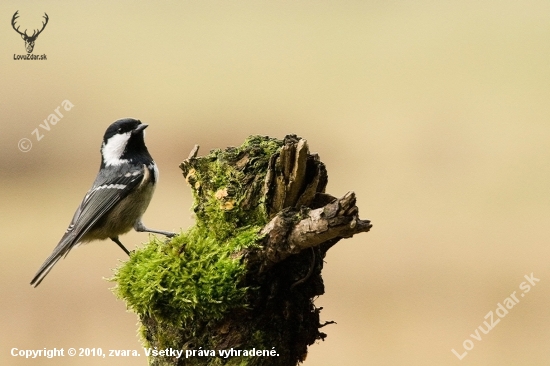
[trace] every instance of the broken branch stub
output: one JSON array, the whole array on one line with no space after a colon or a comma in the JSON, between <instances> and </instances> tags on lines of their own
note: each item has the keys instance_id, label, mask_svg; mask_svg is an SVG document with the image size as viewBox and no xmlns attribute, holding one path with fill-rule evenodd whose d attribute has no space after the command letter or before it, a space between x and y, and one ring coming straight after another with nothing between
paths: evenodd
<instances>
[{"instance_id":1,"label":"broken branch stub","mask_svg":"<svg viewBox=\"0 0 550 366\"><path fill-rule=\"evenodd\" d=\"M369 231L372 226L369 220L359 220L358 215L358 209L355 205L355 192L348 192L345 196L330 203L324 207L309 211L302 211L296 214L299 219L297 223L295 218L287 212L279 214L268 223L260 232L266 236L264 252L266 256L264 265L268 267L283 260L292 254L296 254L305 249L316 246L333 239L349 238L356 234ZM287 245L281 245L284 241Z\"/></svg>"}]
</instances>

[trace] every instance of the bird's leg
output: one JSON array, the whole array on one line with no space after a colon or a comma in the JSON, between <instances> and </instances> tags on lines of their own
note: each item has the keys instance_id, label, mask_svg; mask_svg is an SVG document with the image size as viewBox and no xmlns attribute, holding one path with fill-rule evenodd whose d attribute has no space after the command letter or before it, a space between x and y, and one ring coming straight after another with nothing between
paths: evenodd
<instances>
[{"instance_id":1,"label":"bird's leg","mask_svg":"<svg viewBox=\"0 0 550 366\"><path fill-rule=\"evenodd\" d=\"M137 220L134 226L134 229L138 232L149 232L158 234L166 236L170 238L176 236L176 233L158 230L156 230L150 229L145 227L141 220Z\"/></svg>"},{"instance_id":2,"label":"bird's leg","mask_svg":"<svg viewBox=\"0 0 550 366\"><path fill-rule=\"evenodd\" d=\"M126 249L124 245L119 241L118 237L113 237L115 238L109 238L113 241L129 256L130 256L130 252Z\"/></svg>"}]
</instances>

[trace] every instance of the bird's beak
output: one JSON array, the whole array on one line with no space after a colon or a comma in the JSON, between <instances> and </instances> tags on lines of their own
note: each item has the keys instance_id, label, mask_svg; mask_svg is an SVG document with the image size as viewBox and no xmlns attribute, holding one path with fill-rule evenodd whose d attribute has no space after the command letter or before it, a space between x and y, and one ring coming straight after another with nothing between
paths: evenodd
<instances>
[{"instance_id":1,"label":"bird's beak","mask_svg":"<svg viewBox=\"0 0 550 366\"><path fill-rule=\"evenodd\" d=\"M132 132L132 134L136 134L141 133L144 129L148 127L148 125L146 124L141 124L137 126Z\"/></svg>"}]
</instances>

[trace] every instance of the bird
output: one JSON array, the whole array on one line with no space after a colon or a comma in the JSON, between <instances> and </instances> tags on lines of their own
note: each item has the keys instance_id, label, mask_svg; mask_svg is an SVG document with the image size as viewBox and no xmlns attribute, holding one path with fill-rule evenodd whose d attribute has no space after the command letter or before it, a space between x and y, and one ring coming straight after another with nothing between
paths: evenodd
<instances>
[{"instance_id":1,"label":"bird","mask_svg":"<svg viewBox=\"0 0 550 366\"><path fill-rule=\"evenodd\" d=\"M44 262L35 275L30 284L37 287L58 261L69 253L72 248L80 244L95 240L112 239L127 255L131 254L119 240L119 235L126 233L133 228L138 232L150 232L166 236L170 238L176 235L172 232L149 229L142 222L142 216L146 210L152 198L159 176L158 169L145 144L144 137L147 125L134 118L123 118L112 123L105 132L100 150L101 154L101 163L99 171L91 189L87 192L75 213L66 231L52 253Z\"/></svg>"}]
</instances>

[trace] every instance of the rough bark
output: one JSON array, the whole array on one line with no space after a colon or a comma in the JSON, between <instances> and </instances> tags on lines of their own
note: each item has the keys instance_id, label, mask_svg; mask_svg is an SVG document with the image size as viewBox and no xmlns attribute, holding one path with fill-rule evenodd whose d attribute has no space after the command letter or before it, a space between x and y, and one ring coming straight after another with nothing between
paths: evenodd
<instances>
[{"instance_id":1,"label":"rough bark","mask_svg":"<svg viewBox=\"0 0 550 366\"><path fill-rule=\"evenodd\" d=\"M179 322L166 321L156 310L138 311L139 307L120 294L138 314L143 326L142 332L146 345L160 349L168 345L185 350L215 350L216 356L172 358L163 356L149 358L152 365L295 365L305 359L308 346L327 336L319 330L322 326L319 317L320 309L314 305L314 298L325 293L321 273L326 252L340 240L371 229L370 221L360 219L355 194L351 191L339 199L325 193L328 180L326 168L317 155L309 152L307 141L291 134L281 141L258 136L252 137L241 147L214 151L204 157L197 157L198 145L180 166L186 181L192 186L195 199L194 211L197 218L197 226L223 244L243 229L252 228L257 234L252 244L242 246L230 253L230 257L242 264L243 270L235 281L238 287L247 289L242 306L233 306L212 318L192 316ZM265 357L219 357L219 350L228 350L232 348L242 350L260 349L277 351L277 356ZM175 250L180 254L192 250L188 241Z\"/></svg>"}]
</instances>

